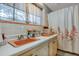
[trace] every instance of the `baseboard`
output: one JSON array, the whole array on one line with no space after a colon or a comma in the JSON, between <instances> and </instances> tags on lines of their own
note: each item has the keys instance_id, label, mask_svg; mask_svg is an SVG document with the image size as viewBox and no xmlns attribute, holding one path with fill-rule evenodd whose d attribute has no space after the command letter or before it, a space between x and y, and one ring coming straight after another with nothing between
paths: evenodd
<instances>
[{"instance_id":1,"label":"baseboard","mask_svg":"<svg viewBox=\"0 0 79 59\"><path fill-rule=\"evenodd\" d=\"M79 54L77 53L72 52L63 50L61 49L57 49L57 50L67 53L79 56Z\"/></svg>"}]
</instances>

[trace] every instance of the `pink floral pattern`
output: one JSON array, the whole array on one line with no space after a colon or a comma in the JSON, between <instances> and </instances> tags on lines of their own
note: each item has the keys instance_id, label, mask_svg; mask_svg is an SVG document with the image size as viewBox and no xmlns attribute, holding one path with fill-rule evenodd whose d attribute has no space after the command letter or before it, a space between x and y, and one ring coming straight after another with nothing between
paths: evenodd
<instances>
[{"instance_id":1,"label":"pink floral pattern","mask_svg":"<svg viewBox=\"0 0 79 59\"><path fill-rule=\"evenodd\" d=\"M76 28L73 24L71 32L69 33L69 37L73 39L76 35L77 33L78 35L78 33Z\"/></svg>"}]
</instances>

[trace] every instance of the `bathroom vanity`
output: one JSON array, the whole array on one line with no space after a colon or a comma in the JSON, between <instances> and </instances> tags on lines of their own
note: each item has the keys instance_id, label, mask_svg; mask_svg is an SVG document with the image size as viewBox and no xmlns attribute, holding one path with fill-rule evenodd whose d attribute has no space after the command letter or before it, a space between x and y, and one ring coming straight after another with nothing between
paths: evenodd
<instances>
[{"instance_id":1,"label":"bathroom vanity","mask_svg":"<svg viewBox=\"0 0 79 59\"><path fill-rule=\"evenodd\" d=\"M17 47L13 47L12 45L8 44L4 46L0 47L0 56L11 56L9 55L14 56L52 56L56 55L57 51L57 34L53 34L55 35L48 36L44 36L36 37L38 40L31 43L25 44L21 46Z\"/></svg>"}]
</instances>

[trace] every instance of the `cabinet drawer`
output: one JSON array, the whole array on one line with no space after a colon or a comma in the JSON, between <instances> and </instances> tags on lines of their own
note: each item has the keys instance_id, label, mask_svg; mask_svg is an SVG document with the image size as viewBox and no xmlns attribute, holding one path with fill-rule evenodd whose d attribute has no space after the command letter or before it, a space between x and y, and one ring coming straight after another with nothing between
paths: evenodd
<instances>
[{"instance_id":1,"label":"cabinet drawer","mask_svg":"<svg viewBox=\"0 0 79 59\"><path fill-rule=\"evenodd\" d=\"M18 55L21 56L29 56L36 55L40 55L40 52L42 54L44 50L43 48L43 51L41 51L43 47L44 49L44 46L47 46L48 48L48 42L47 42L45 43L44 43L32 49L21 54ZM20 51L20 53L21 53L21 52Z\"/></svg>"}]
</instances>

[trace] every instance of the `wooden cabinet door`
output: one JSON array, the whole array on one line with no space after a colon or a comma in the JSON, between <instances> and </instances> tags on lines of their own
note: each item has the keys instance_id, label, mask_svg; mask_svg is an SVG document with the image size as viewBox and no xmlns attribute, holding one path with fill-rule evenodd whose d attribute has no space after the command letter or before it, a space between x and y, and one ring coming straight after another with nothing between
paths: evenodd
<instances>
[{"instance_id":1,"label":"wooden cabinet door","mask_svg":"<svg viewBox=\"0 0 79 59\"><path fill-rule=\"evenodd\" d=\"M57 44L58 46L57 41L56 39L54 40L49 41L49 50L48 48L49 52L49 56L55 56L57 53Z\"/></svg>"},{"instance_id":2,"label":"wooden cabinet door","mask_svg":"<svg viewBox=\"0 0 79 59\"><path fill-rule=\"evenodd\" d=\"M48 42L46 43L41 46L40 47L40 48L33 53L33 56L48 56Z\"/></svg>"},{"instance_id":3,"label":"wooden cabinet door","mask_svg":"<svg viewBox=\"0 0 79 59\"><path fill-rule=\"evenodd\" d=\"M48 42L44 43L40 45L39 46L32 49L28 51L23 53L21 52L17 55L22 56L48 56ZM21 53L22 53L22 54L21 55Z\"/></svg>"},{"instance_id":4,"label":"wooden cabinet door","mask_svg":"<svg viewBox=\"0 0 79 59\"><path fill-rule=\"evenodd\" d=\"M53 41L52 48L53 46L53 55L56 55L57 53L57 40Z\"/></svg>"}]
</instances>

